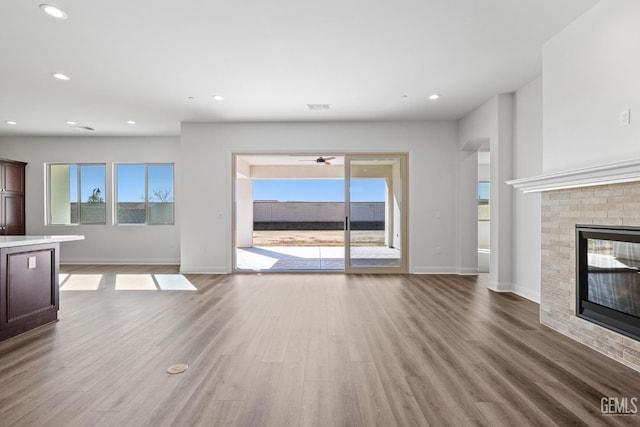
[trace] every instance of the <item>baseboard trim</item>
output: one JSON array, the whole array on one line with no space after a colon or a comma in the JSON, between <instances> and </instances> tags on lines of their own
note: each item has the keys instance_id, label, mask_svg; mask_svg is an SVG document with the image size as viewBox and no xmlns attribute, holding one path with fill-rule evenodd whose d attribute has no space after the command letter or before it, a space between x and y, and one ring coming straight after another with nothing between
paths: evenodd
<instances>
[{"instance_id":1,"label":"baseboard trim","mask_svg":"<svg viewBox=\"0 0 640 427\"><path fill-rule=\"evenodd\" d=\"M181 274L228 274L231 272L226 268L228 267L218 266L181 266L180 271Z\"/></svg>"},{"instance_id":2,"label":"baseboard trim","mask_svg":"<svg viewBox=\"0 0 640 427\"><path fill-rule=\"evenodd\" d=\"M463 268L459 269L458 274L463 275L476 275L480 274L480 273L477 268L473 268L467 267L468 268Z\"/></svg>"},{"instance_id":3,"label":"baseboard trim","mask_svg":"<svg viewBox=\"0 0 640 427\"><path fill-rule=\"evenodd\" d=\"M456 268L444 266L439 267L415 267L412 274L459 274Z\"/></svg>"},{"instance_id":4,"label":"baseboard trim","mask_svg":"<svg viewBox=\"0 0 640 427\"><path fill-rule=\"evenodd\" d=\"M60 264L67 264L88 265L92 264L101 265L180 265L179 259L137 259L133 258L119 259L97 259L75 258L65 258L60 260Z\"/></svg>"},{"instance_id":5,"label":"baseboard trim","mask_svg":"<svg viewBox=\"0 0 640 427\"><path fill-rule=\"evenodd\" d=\"M496 292L513 292L513 285L510 283L499 283L491 281L490 282L488 288L489 289Z\"/></svg>"},{"instance_id":6,"label":"baseboard trim","mask_svg":"<svg viewBox=\"0 0 640 427\"><path fill-rule=\"evenodd\" d=\"M520 288L516 285L514 288L513 293L533 302L540 304L540 291L536 292L531 290L527 288Z\"/></svg>"}]
</instances>

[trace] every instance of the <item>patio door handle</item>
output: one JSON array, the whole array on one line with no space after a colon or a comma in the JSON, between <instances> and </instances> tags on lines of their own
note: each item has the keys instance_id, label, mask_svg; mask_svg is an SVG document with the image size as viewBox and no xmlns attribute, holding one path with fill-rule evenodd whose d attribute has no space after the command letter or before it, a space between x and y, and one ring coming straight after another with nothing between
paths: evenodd
<instances>
[{"instance_id":1,"label":"patio door handle","mask_svg":"<svg viewBox=\"0 0 640 427\"><path fill-rule=\"evenodd\" d=\"M345 230L349 230L349 223L348 216L345 216Z\"/></svg>"}]
</instances>

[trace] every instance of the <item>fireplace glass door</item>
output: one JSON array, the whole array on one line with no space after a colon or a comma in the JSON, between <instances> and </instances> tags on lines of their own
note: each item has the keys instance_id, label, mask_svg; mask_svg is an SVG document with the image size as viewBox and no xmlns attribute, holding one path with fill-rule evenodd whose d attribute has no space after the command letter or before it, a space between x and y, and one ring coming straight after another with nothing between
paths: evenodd
<instances>
[{"instance_id":1,"label":"fireplace glass door","mask_svg":"<svg viewBox=\"0 0 640 427\"><path fill-rule=\"evenodd\" d=\"M627 242L593 239L588 239L588 301L628 314L640 317L640 243Z\"/></svg>"},{"instance_id":2,"label":"fireplace glass door","mask_svg":"<svg viewBox=\"0 0 640 427\"><path fill-rule=\"evenodd\" d=\"M577 225L576 230L577 265L576 308L577 316L640 341L640 228L605 226L583 226Z\"/></svg>"}]
</instances>

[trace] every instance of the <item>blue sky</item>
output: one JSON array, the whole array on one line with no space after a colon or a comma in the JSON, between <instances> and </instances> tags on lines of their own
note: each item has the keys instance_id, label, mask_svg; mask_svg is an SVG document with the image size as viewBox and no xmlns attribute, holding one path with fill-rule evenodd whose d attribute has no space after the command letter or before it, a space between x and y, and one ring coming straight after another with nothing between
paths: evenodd
<instances>
[{"instance_id":1,"label":"blue sky","mask_svg":"<svg viewBox=\"0 0 640 427\"><path fill-rule=\"evenodd\" d=\"M81 200L85 202L92 195L94 188L99 188L103 198L105 198L105 165L83 165L81 168ZM70 179L70 202L77 202L77 181L78 165L69 165Z\"/></svg>"},{"instance_id":2,"label":"blue sky","mask_svg":"<svg viewBox=\"0 0 640 427\"><path fill-rule=\"evenodd\" d=\"M145 188L144 177L144 165L138 164L132 165L121 164L117 166L118 180L118 202L135 202L144 201ZM81 201L86 202L95 188L99 188L105 200L105 165L81 165ZM149 192L152 198L154 190L169 190L169 200L173 201L173 169L171 165L148 165L148 186ZM77 202L77 175L78 167L70 164L70 188L71 202Z\"/></svg>"},{"instance_id":3,"label":"blue sky","mask_svg":"<svg viewBox=\"0 0 640 427\"><path fill-rule=\"evenodd\" d=\"M117 177L118 181L117 192L117 198L119 202L135 202L144 201L145 187L144 176L144 165L138 164L121 164L117 166ZM154 191L158 190L161 192L169 191L170 196L169 200L173 201L173 167L170 165L147 165L148 189L150 201L158 201L154 196Z\"/></svg>"},{"instance_id":4,"label":"blue sky","mask_svg":"<svg viewBox=\"0 0 640 427\"><path fill-rule=\"evenodd\" d=\"M488 182L479 182L478 187L478 198L481 199L488 200L489 196L490 186Z\"/></svg>"},{"instance_id":5,"label":"blue sky","mask_svg":"<svg viewBox=\"0 0 640 427\"><path fill-rule=\"evenodd\" d=\"M284 180L253 180L253 192L254 200L303 201L315 201L344 202L344 180L340 179L288 179ZM359 202L385 201L385 179L352 179L350 191L351 201Z\"/></svg>"}]
</instances>

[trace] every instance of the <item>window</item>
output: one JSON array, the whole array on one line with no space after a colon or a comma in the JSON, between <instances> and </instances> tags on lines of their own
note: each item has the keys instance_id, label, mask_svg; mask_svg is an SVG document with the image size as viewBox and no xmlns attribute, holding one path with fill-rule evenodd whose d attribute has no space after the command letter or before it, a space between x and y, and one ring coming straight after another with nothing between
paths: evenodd
<instances>
[{"instance_id":1,"label":"window","mask_svg":"<svg viewBox=\"0 0 640 427\"><path fill-rule=\"evenodd\" d=\"M118 224L174 224L174 177L173 172L175 167L171 164L116 164L117 185L116 196L116 220Z\"/></svg>"},{"instance_id":2,"label":"window","mask_svg":"<svg viewBox=\"0 0 640 427\"><path fill-rule=\"evenodd\" d=\"M486 221L490 220L490 205L489 201L490 187L489 182L482 181L478 183L478 220L482 221Z\"/></svg>"},{"instance_id":3,"label":"window","mask_svg":"<svg viewBox=\"0 0 640 427\"><path fill-rule=\"evenodd\" d=\"M48 164L48 224L106 224L105 181L105 164Z\"/></svg>"}]
</instances>

